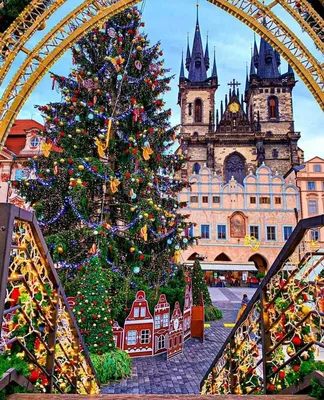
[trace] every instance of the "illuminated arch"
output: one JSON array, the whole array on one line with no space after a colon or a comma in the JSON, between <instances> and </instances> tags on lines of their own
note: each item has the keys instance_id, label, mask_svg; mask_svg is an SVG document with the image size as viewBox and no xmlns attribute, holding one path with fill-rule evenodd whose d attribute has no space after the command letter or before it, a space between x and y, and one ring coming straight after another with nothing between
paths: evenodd
<instances>
[{"instance_id":1,"label":"illuminated arch","mask_svg":"<svg viewBox=\"0 0 324 400\"><path fill-rule=\"evenodd\" d=\"M26 38L22 35L20 44L16 43L11 47L8 55L9 61L4 65L4 59L0 60L1 72L0 80L4 79L20 50L26 51L27 57L25 62L21 65L13 79L7 88L0 103L0 143L4 143L7 135L14 121L27 99L38 83L49 69L63 54L70 47L95 26L103 22L119 12L137 3L133 0L117 0L116 4L109 0L86 0L59 23L31 50L25 49L24 46L40 24L45 22L52 13L54 13L66 0L50 1L48 6L41 0L33 0L27 12L35 12L35 5L39 6L43 3L44 11L39 13L32 21L31 25L27 26L23 17L17 19L21 29L26 30ZM324 22L306 0L291 1L281 0L275 1L267 5L258 0L247 0L240 2L233 0L207 0L224 10L244 23L267 41L290 65L304 82L309 89L320 106L324 111L324 77L323 66L315 58L302 42L281 20L272 10L275 7L280 6L290 14L308 34L313 40L318 49L324 51L323 42ZM301 7L311 15L317 25L309 24L299 15ZM9 27L0 37L0 43L5 43L2 39L7 38L13 28ZM77 26L75 31L68 31L71 26ZM26 9L20 16L26 15ZM267 26L262 25L264 19Z\"/></svg>"}]
</instances>

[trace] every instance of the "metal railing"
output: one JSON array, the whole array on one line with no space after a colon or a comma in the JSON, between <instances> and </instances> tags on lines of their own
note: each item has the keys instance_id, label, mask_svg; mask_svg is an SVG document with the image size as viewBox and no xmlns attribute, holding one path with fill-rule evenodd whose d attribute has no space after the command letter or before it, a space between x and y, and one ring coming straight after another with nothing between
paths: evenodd
<instances>
[{"instance_id":1,"label":"metal railing","mask_svg":"<svg viewBox=\"0 0 324 400\"><path fill-rule=\"evenodd\" d=\"M99 383L96 377L95 372L63 290L34 214L18 208L9 204L0 204L0 326L1 330L0 343L0 352L10 353L18 356L27 362L31 373L30 378L36 390L58 393L68 392L73 393L90 394L99 392Z\"/></svg>"},{"instance_id":2,"label":"metal railing","mask_svg":"<svg viewBox=\"0 0 324 400\"><path fill-rule=\"evenodd\" d=\"M297 392L296 385L300 376L302 364L323 360L324 337L323 333L324 319L324 252L319 243L311 239L311 230L324 227L324 214L300 221L276 259L219 352L201 383L201 394L267 394ZM323 269L323 279L319 275Z\"/></svg>"}]
</instances>

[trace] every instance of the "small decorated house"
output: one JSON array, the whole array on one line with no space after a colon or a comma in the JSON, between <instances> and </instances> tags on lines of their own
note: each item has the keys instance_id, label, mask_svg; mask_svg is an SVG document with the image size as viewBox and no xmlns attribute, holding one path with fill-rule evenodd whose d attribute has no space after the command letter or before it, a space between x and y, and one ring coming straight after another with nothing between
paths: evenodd
<instances>
[{"instance_id":1,"label":"small decorated house","mask_svg":"<svg viewBox=\"0 0 324 400\"><path fill-rule=\"evenodd\" d=\"M183 352L183 345L184 341L183 339L184 335L183 330L183 316L180 307L179 302L176 302L172 317L170 321L169 332L168 348L167 357L168 359L178 354Z\"/></svg>"},{"instance_id":2,"label":"small decorated house","mask_svg":"<svg viewBox=\"0 0 324 400\"><path fill-rule=\"evenodd\" d=\"M190 283L186 286L185 293L184 311L183 314L183 323L184 339L185 341L191 337L191 319L192 299L192 288Z\"/></svg>"},{"instance_id":3,"label":"small decorated house","mask_svg":"<svg viewBox=\"0 0 324 400\"><path fill-rule=\"evenodd\" d=\"M169 324L170 316L170 306L166 298L165 294L161 294L159 300L154 309L154 354L159 354L167 351L168 341Z\"/></svg>"},{"instance_id":4,"label":"small decorated house","mask_svg":"<svg viewBox=\"0 0 324 400\"><path fill-rule=\"evenodd\" d=\"M148 302L147 302L144 291L138 291L130 312L125 321L124 328L124 350L132 357L145 356L149 356L153 355L153 333L154 329L153 322L153 318L149 310Z\"/></svg>"}]
</instances>

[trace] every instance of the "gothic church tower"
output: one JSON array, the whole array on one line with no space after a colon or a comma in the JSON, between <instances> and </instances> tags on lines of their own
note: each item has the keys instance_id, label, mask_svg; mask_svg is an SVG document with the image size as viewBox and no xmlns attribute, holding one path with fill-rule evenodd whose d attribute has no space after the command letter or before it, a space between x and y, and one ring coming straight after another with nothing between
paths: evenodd
<instances>
[{"instance_id":1,"label":"gothic church tower","mask_svg":"<svg viewBox=\"0 0 324 400\"><path fill-rule=\"evenodd\" d=\"M211 74L207 76L210 65L208 40L204 52L201 36L197 10L197 18L193 43L191 52L188 41L185 63L182 55L180 73L178 102L181 108L182 141L181 152L190 158L185 169L180 173L184 177L196 173L205 165L208 167L226 183L233 178L240 184L244 184L244 180L249 171L254 172L263 162L275 172L284 175L290 168L303 162L303 152L296 146L301 134L294 131L292 100L292 90L296 82L292 69L289 67L287 73L281 74L279 70L280 56L265 40L261 38L259 50L255 42L251 63L250 74L246 76L245 96L239 94L240 83L234 79L229 84L229 92L221 102L220 109L215 112L215 95L219 85L215 54ZM185 65L188 73L186 78Z\"/></svg>"},{"instance_id":2,"label":"gothic church tower","mask_svg":"<svg viewBox=\"0 0 324 400\"><path fill-rule=\"evenodd\" d=\"M214 132L215 124L214 120L215 112L215 94L218 84L216 61L214 56L213 66L211 76L207 78L207 72L210 66L208 38L204 52L201 36L198 15L198 5L197 7L197 18L192 49L191 53L188 40L185 64L189 76L186 79L183 56L182 59L180 72L178 104L181 106L181 117L182 133L185 138L194 138L197 143L196 148L191 150L195 151L197 157L203 162L207 156L207 149L203 146L199 145L199 139L204 138L206 134Z\"/></svg>"}]
</instances>

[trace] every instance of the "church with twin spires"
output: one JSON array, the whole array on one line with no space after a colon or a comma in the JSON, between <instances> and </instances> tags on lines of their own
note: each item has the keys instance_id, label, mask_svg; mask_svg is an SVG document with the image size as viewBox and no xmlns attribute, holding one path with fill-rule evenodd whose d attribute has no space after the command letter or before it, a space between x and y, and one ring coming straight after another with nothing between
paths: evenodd
<instances>
[{"instance_id":1,"label":"church with twin spires","mask_svg":"<svg viewBox=\"0 0 324 400\"><path fill-rule=\"evenodd\" d=\"M301 133L294 131L292 92L296 82L293 70L289 66L287 72L281 73L279 69L281 62L279 54L262 37L258 47L255 40L250 66L250 71L246 73L245 89L240 91L240 84L234 79L229 84L229 92L220 103L220 109L215 110L215 100L221 77L218 77L215 53L211 63L208 44L203 48L197 9L197 18L192 48L191 50L188 42L186 57L182 56L179 83L178 103L181 108L182 141L181 152L191 159L182 173L182 178L198 172L205 165L226 183L233 177L240 185L248 173L255 170L264 163L273 171L283 175L291 168L303 163L303 153L297 145Z\"/></svg>"}]
</instances>

